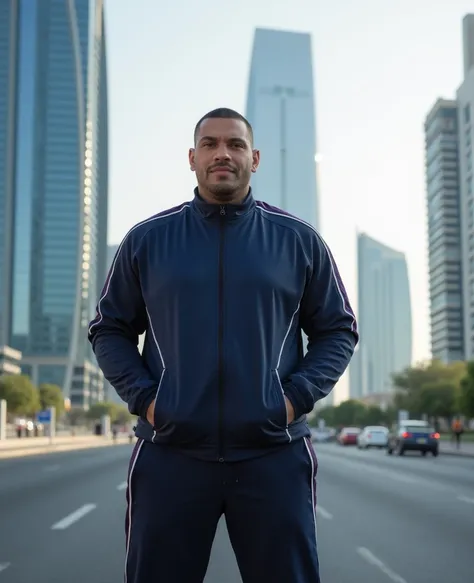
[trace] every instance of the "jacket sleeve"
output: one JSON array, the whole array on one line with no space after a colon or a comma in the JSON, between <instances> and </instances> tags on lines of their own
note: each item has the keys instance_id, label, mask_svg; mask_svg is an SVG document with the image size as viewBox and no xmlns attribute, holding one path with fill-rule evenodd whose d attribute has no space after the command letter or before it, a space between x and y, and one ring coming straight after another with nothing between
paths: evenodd
<instances>
[{"instance_id":1,"label":"jacket sleeve","mask_svg":"<svg viewBox=\"0 0 474 583\"><path fill-rule=\"evenodd\" d=\"M132 247L132 237L129 232L119 247L111 267L98 303L96 317L89 325L88 338L91 343L99 365L105 377L112 385L120 396L128 405L130 413L145 418L148 407L154 398L158 384L145 365L138 349L138 338L147 328L147 312L141 289L137 268Z\"/></svg>"},{"instance_id":2,"label":"jacket sleeve","mask_svg":"<svg viewBox=\"0 0 474 583\"><path fill-rule=\"evenodd\" d=\"M316 402L329 394L349 364L358 340L358 334L356 320L331 252L321 237L315 234L316 239L313 244L312 272L300 304L300 324L308 339L308 350L300 365L283 383L284 393L293 406L296 419L312 411Z\"/></svg>"}]
</instances>

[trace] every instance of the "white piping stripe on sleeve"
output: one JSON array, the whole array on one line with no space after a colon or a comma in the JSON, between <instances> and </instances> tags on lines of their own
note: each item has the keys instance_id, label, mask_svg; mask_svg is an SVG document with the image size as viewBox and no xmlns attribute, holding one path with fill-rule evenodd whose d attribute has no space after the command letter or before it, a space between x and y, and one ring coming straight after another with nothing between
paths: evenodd
<instances>
[{"instance_id":1,"label":"white piping stripe on sleeve","mask_svg":"<svg viewBox=\"0 0 474 583\"><path fill-rule=\"evenodd\" d=\"M352 320L351 330L355 331L357 327L356 323L356 319L354 314L347 304L345 296L341 289L339 282L339 279L336 274L336 267L331 253L325 241L315 228L309 223L291 215L277 212L269 210L257 204L257 208L266 213L277 216L293 220L294 221L305 225L311 229L316 235L326 250L330 261L331 269L342 304L343 310Z\"/></svg>"},{"instance_id":2,"label":"white piping stripe on sleeve","mask_svg":"<svg viewBox=\"0 0 474 583\"><path fill-rule=\"evenodd\" d=\"M294 319L300 308L300 304L299 303L296 309L293 313L288 327L281 346L276 367L276 370L278 370L280 366L282 354L284 349L285 344L294 321Z\"/></svg>"},{"instance_id":3,"label":"white piping stripe on sleeve","mask_svg":"<svg viewBox=\"0 0 474 583\"><path fill-rule=\"evenodd\" d=\"M103 319L103 315L101 309L101 304L106 297L109 291L111 281L114 274L116 263L123 246L125 242L131 234L133 232L138 228L148 223L177 214L189 207L189 204L185 204L177 210L163 214L158 215L145 220L139 223L130 229L120 244L110 269L105 289L99 300L97 308L99 318L91 324L88 331L88 335L92 332L93 328L101 323Z\"/></svg>"},{"instance_id":4,"label":"white piping stripe on sleeve","mask_svg":"<svg viewBox=\"0 0 474 583\"><path fill-rule=\"evenodd\" d=\"M279 369L284 348L287 339L290 331L292 327L295 317L298 312L300 308L299 303L297 307L293 313L288 327L286 333L284 337L281 345L275 370L278 381L283 397L285 397L285 394L282 383L280 378ZM286 432L288 439L290 443L292 441L292 437L290 433L288 427L287 423Z\"/></svg>"},{"instance_id":5,"label":"white piping stripe on sleeve","mask_svg":"<svg viewBox=\"0 0 474 583\"><path fill-rule=\"evenodd\" d=\"M166 369L165 361L164 360L160 346L157 339L148 309L146 308L147 315L150 329L153 337L154 342L158 352L162 367L162 371L160 377L154 400L154 406L156 407L157 400L162 384ZM154 428L152 439L154 443L156 435L156 431Z\"/></svg>"}]
</instances>

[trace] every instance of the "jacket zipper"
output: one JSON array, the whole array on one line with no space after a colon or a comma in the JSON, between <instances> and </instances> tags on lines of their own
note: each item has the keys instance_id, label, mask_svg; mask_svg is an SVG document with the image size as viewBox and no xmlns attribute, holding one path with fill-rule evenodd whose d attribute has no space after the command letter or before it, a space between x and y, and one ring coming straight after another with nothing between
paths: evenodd
<instances>
[{"instance_id":1,"label":"jacket zipper","mask_svg":"<svg viewBox=\"0 0 474 583\"><path fill-rule=\"evenodd\" d=\"M220 206L220 233L219 242L218 265L218 462L224 462L223 410L224 390L224 360L223 355L224 311L223 299L224 285L224 260L223 256L224 252L224 236L226 209L226 206Z\"/></svg>"}]
</instances>

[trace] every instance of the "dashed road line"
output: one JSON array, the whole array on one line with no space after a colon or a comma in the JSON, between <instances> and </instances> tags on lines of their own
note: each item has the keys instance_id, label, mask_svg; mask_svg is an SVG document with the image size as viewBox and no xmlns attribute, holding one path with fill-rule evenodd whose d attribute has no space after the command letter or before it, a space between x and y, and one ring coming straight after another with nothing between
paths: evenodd
<instances>
[{"instance_id":1,"label":"dashed road line","mask_svg":"<svg viewBox=\"0 0 474 583\"><path fill-rule=\"evenodd\" d=\"M4 571L10 567L11 565L11 563L7 562L5 563L0 563L0 573Z\"/></svg>"},{"instance_id":2,"label":"dashed road line","mask_svg":"<svg viewBox=\"0 0 474 583\"><path fill-rule=\"evenodd\" d=\"M361 461L359 455L352 457L335 453L337 454L331 458L339 457L338 462L339 466L345 465L354 468L354 470L360 473L371 473L395 481L411 485L417 485L426 487L440 491L447 491L444 487L433 483L426 479L417 477L410 476L391 470L385 469L381 467L373 466L369 461ZM327 454L326 450L323 454ZM318 454L322 457L320 453Z\"/></svg>"},{"instance_id":3,"label":"dashed road line","mask_svg":"<svg viewBox=\"0 0 474 583\"><path fill-rule=\"evenodd\" d=\"M126 490L127 486L127 481L126 481L122 483L117 486L117 490L121 491L122 490Z\"/></svg>"},{"instance_id":4,"label":"dashed road line","mask_svg":"<svg viewBox=\"0 0 474 583\"><path fill-rule=\"evenodd\" d=\"M377 557L368 549L364 547L357 547L357 553L370 564L378 569L388 577L392 583L407 583L405 579L396 573L391 569L381 560Z\"/></svg>"},{"instance_id":5,"label":"dashed road line","mask_svg":"<svg viewBox=\"0 0 474 583\"><path fill-rule=\"evenodd\" d=\"M316 515L327 520L331 520L333 519L333 515L325 509L318 504L316 507Z\"/></svg>"},{"instance_id":6,"label":"dashed road line","mask_svg":"<svg viewBox=\"0 0 474 583\"><path fill-rule=\"evenodd\" d=\"M97 504L86 504L81 507L64 518L56 523L50 528L53 530L62 530L66 529L75 523L96 508Z\"/></svg>"},{"instance_id":7,"label":"dashed road line","mask_svg":"<svg viewBox=\"0 0 474 583\"><path fill-rule=\"evenodd\" d=\"M43 471L48 472L53 472L59 470L60 466L59 464L55 464L53 465L45 466L43 469Z\"/></svg>"}]
</instances>

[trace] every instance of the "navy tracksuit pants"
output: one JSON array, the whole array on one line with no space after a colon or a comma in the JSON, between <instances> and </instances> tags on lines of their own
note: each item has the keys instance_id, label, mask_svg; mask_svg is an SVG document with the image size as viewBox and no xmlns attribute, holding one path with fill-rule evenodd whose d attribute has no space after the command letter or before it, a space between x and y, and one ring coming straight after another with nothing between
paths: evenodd
<instances>
[{"instance_id":1,"label":"navy tracksuit pants","mask_svg":"<svg viewBox=\"0 0 474 583\"><path fill-rule=\"evenodd\" d=\"M205 577L218 521L224 513L230 539L244 583L320 583L315 520L317 462L310 440L301 439L261 457L234 463L206 462L192 458L172 448L138 440L131 458L127 494L128 507L126 523L126 564L125 583L202 583Z\"/></svg>"}]
</instances>

